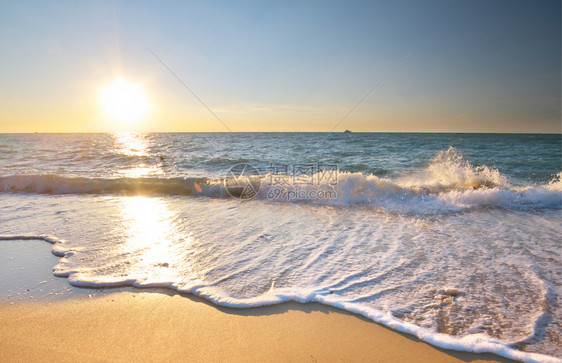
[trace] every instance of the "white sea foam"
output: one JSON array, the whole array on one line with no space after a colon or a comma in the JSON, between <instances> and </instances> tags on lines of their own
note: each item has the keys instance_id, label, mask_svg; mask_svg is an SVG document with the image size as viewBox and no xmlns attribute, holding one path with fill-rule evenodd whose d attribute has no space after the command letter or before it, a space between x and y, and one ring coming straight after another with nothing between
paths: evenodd
<instances>
[{"instance_id":1,"label":"white sea foam","mask_svg":"<svg viewBox=\"0 0 562 363\"><path fill-rule=\"evenodd\" d=\"M154 283L116 277L110 279L86 277L77 272L69 272L59 273L55 271L55 275L68 278L71 284L78 287L93 288L101 288L125 286L132 286L140 288L153 287L168 288L183 293L193 294L206 299L217 305L234 308L249 308L277 304L290 301L305 303L317 302L352 312L366 317L376 322L401 332L413 335L426 342L441 348L479 353L493 353L508 358L528 362L562 362L557 358L541 354L525 352L509 347L517 342L502 342L483 333L457 337L435 332L398 319L388 312L380 310L358 303L351 303L346 300L327 293L325 289L315 290L311 288L286 288L276 289L272 288L266 293L256 297L242 299L230 296L227 292L217 286L201 284L183 287L181 282L166 282ZM64 252L63 241L53 236L43 235L14 235L12 236L0 236L0 240L41 240L54 244L53 253L67 259L73 256L71 252ZM448 295L462 294L457 289L449 289Z\"/></svg>"},{"instance_id":2,"label":"white sea foam","mask_svg":"<svg viewBox=\"0 0 562 363\"><path fill-rule=\"evenodd\" d=\"M336 181L326 179L325 175L318 173L310 176L310 184L288 178L281 184L275 183L275 177L269 174L262 178L257 198L281 201L290 201L309 202L317 204L342 205L365 204L383 208L388 211L397 212L432 213L442 211L457 211L469 208L481 207L524 208L562 208L562 184L559 173L546 185L529 185L525 187L511 186L507 178L495 169L484 166L475 167L468 163L455 149L451 147L434 158L425 169L395 180L357 172L338 172ZM224 189L223 182L210 180L203 188L203 194L211 196L228 196ZM239 177L237 181L241 183L249 183L249 178ZM324 180L317 184L315 180ZM319 190L322 197L317 197Z\"/></svg>"}]
</instances>

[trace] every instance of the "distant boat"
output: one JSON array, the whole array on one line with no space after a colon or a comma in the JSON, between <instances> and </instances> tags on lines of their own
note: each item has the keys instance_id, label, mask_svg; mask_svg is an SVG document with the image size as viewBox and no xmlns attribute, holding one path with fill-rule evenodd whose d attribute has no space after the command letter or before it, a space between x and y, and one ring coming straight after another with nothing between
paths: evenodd
<instances>
[{"instance_id":1,"label":"distant boat","mask_svg":"<svg viewBox=\"0 0 562 363\"><path fill-rule=\"evenodd\" d=\"M353 133L349 130L346 130L345 129L344 134L346 134Z\"/></svg>"}]
</instances>

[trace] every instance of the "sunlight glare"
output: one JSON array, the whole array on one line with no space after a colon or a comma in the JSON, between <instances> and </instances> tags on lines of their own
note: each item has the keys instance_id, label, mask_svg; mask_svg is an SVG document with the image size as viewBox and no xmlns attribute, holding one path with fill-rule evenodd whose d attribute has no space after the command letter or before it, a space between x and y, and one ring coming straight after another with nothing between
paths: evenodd
<instances>
[{"instance_id":1,"label":"sunlight glare","mask_svg":"<svg viewBox=\"0 0 562 363\"><path fill-rule=\"evenodd\" d=\"M140 84L136 84L128 82L120 78L101 89L100 94L102 105L106 116L114 121L122 123L131 124L140 121L147 113L149 109L149 102L147 97Z\"/></svg>"},{"instance_id":2,"label":"sunlight glare","mask_svg":"<svg viewBox=\"0 0 562 363\"><path fill-rule=\"evenodd\" d=\"M128 132L113 133L114 143L114 153L118 155L123 155L129 157L142 157L138 159L144 159L148 162L141 162L135 163L129 167L119 169L116 173L121 176L131 178L137 178L147 176L163 175L164 171L161 163L149 163L150 155L149 149L151 145L150 138L144 134Z\"/></svg>"},{"instance_id":3,"label":"sunlight glare","mask_svg":"<svg viewBox=\"0 0 562 363\"><path fill-rule=\"evenodd\" d=\"M187 248L191 237L177 234L174 221L176 215L168 209L165 202L159 199L138 196L123 198L123 208L124 226L128 236L128 241L126 251L133 251L134 261L130 266L130 272L135 274L141 283L155 283L159 281L172 281L178 278L175 266L185 264Z\"/></svg>"}]
</instances>

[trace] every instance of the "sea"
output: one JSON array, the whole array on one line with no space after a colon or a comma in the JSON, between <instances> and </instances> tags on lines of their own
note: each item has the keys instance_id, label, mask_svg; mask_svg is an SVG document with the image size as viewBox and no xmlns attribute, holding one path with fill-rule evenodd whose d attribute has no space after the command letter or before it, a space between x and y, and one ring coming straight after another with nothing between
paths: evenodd
<instances>
[{"instance_id":1,"label":"sea","mask_svg":"<svg viewBox=\"0 0 562 363\"><path fill-rule=\"evenodd\" d=\"M114 134L0 134L0 242L17 249L34 240L51 247L53 276L65 278L67 286L93 289L119 287L169 289L171 293L196 295L220 306L247 308L293 301L301 303L316 302L357 313L393 329L411 334L437 347L474 352L488 352L523 361L559 361L562 356L562 154L561 134L352 133L118 133Z\"/></svg>"}]
</instances>

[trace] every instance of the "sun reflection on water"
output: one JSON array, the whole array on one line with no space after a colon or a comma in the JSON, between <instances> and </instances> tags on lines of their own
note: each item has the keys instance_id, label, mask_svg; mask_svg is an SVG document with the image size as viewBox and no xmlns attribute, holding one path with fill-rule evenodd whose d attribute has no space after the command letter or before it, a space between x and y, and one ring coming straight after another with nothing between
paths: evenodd
<instances>
[{"instance_id":1,"label":"sun reflection on water","mask_svg":"<svg viewBox=\"0 0 562 363\"><path fill-rule=\"evenodd\" d=\"M114 146L115 148L114 152L115 154L127 157L131 157L132 166L121 170L117 171L117 175L129 178L137 178L147 176L162 175L163 171L158 163L151 165L150 164L151 157L150 150L151 143L147 135L136 133L115 133L113 136L115 140Z\"/></svg>"},{"instance_id":2,"label":"sun reflection on water","mask_svg":"<svg viewBox=\"0 0 562 363\"><path fill-rule=\"evenodd\" d=\"M137 276L138 280L149 284L172 281L178 281L178 274L180 270L183 276L179 278L188 278L191 272L188 263L188 254L191 243L191 237L177 232L175 220L178 216L167 208L166 202L158 198L136 197L124 197L122 214L124 219L124 227L127 239L124 248L125 253L131 255L128 259L130 273Z\"/></svg>"},{"instance_id":3,"label":"sun reflection on water","mask_svg":"<svg viewBox=\"0 0 562 363\"><path fill-rule=\"evenodd\" d=\"M148 143L143 134L135 133L115 133L113 135L115 139L115 144L116 152L123 155L132 156L148 156Z\"/></svg>"}]
</instances>

